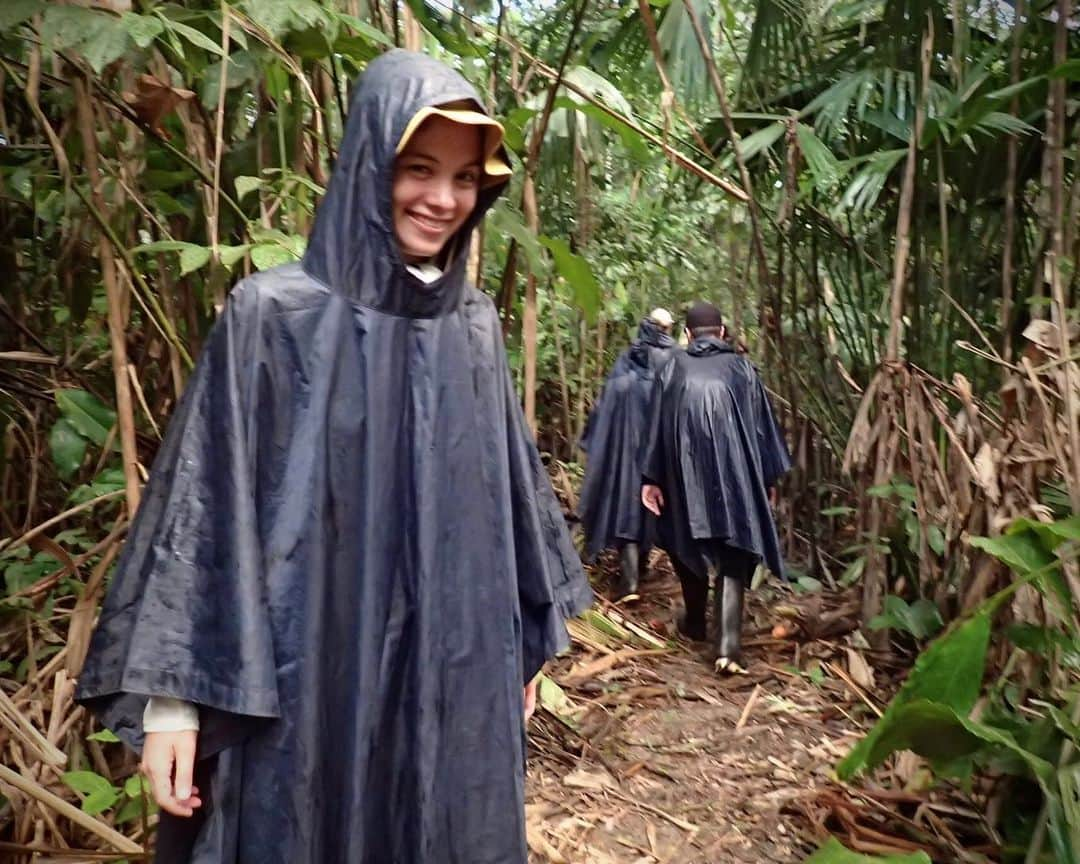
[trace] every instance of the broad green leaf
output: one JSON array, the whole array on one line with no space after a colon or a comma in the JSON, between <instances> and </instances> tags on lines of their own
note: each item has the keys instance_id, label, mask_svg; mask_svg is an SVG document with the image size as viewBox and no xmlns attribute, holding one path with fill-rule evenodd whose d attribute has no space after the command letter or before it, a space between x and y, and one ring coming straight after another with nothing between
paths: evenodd
<instances>
[{"instance_id":1,"label":"broad green leaf","mask_svg":"<svg viewBox=\"0 0 1080 864\"><path fill-rule=\"evenodd\" d=\"M946 541L944 533L940 527L936 525L931 525L926 529L928 546L939 556L944 554L946 546Z\"/></svg>"},{"instance_id":2,"label":"broad green leaf","mask_svg":"<svg viewBox=\"0 0 1080 864\"><path fill-rule=\"evenodd\" d=\"M113 806L121 794L121 790L110 783L106 778L91 771L75 771L62 774L62 781L71 789L85 796L82 803L82 809L89 814L95 815Z\"/></svg>"},{"instance_id":3,"label":"broad green leaf","mask_svg":"<svg viewBox=\"0 0 1080 864\"><path fill-rule=\"evenodd\" d=\"M1047 77L1052 79L1065 78L1071 80L1080 80L1080 59L1071 59L1064 62L1055 67L1049 72Z\"/></svg>"},{"instance_id":4,"label":"broad green leaf","mask_svg":"<svg viewBox=\"0 0 1080 864\"><path fill-rule=\"evenodd\" d=\"M80 52L98 74L109 64L124 54L129 44L129 34L120 18L105 12L74 6L62 6L52 5L47 8L42 17L41 35L42 43L53 50L75 50Z\"/></svg>"},{"instance_id":5,"label":"broad green leaf","mask_svg":"<svg viewBox=\"0 0 1080 864\"><path fill-rule=\"evenodd\" d=\"M526 226L519 213L504 201L500 201L493 207L489 218L491 226L500 234L508 234L516 240L519 246L523 250L532 273L539 275L547 273L548 268L542 253L541 245L536 235Z\"/></svg>"},{"instance_id":6,"label":"broad green leaf","mask_svg":"<svg viewBox=\"0 0 1080 864\"><path fill-rule=\"evenodd\" d=\"M262 74L262 67L258 56L247 51L240 50L232 54L226 59L222 59L209 65L202 75L199 88L200 100L208 109L215 110L218 103L221 83L221 64L227 62L226 90L252 85L257 83Z\"/></svg>"},{"instance_id":7,"label":"broad green leaf","mask_svg":"<svg viewBox=\"0 0 1080 864\"><path fill-rule=\"evenodd\" d=\"M539 240L551 253L559 274L570 284L574 291L575 302L584 314L587 321L594 322L600 306L601 295L600 288L588 263L584 258L572 252L566 242L560 238L540 236Z\"/></svg>"},{"instance_id":8,"label":"broad green leaf","mask_svg":"<svg viewBox=\"0 0 1080 864\"><path fill-rule=\"evenodd\" d=\"M1044 75L1038 75L1007 86L986 94L984 98L998 102L1010 99L1014 96L1018 95L1036 85L1040 84L1044 79Z\"/></svg>"},{"instance_id":9,"label":"broad green leaf","mask_svg":"<svg viewBox=\"0 0 1080 864\"><path fill-rule=\"evenodd\" d=\"M927 759L939 774L952 777L977 753L983 750L1000 748L1019 758L1038 782L1046 788L1053 782L1054 770L1050 763L1020 746L1008 732L963 716L947 705L918 699L886 715L874 729L881 728L867 756L868 767L875 767L894 752L909 750Z\"/></svg>"},{"instance_id":10,"label":"broad green leaf","mask_svg":"<svg viewBox=\"0 0 1080 864\"><path fill-rule=\"evenodd\" d=\"M338 12L338 19L342 22L346 24L359 35L375 43L388 47L396 47L392 39L381 31L357 17Z\"/></svg>"},{"instance_id":11,"label":"broad green leaf","mask_svg":"<svg viewBox=\"0 0 1080 864\"><path fill-rule=\"evenodd\" d=\"M123 788L126 795L131 798L138 798L144 795L149 795L151 791L149 781L143 776L139 774L135 774L127 779Z\"/></svg>"},{"instance_id":12,"label":"broad green leaf","mask_svg":"<svg viewBox=\"0 0 1080 864\"><path fill-rule=\"evenodd\" d=\"M933 602L923 597L910 606L903 598L890 594L885 600L885 609L883 614L876 617L869 622L870 629L875 630L886 628L898 629L909 633L919 640L925 640L939 631L944 625L940 612Z\"/></svg>"},{"instance_id":13,"label":"broad green leaf","mask_svg":"<svg viewBox=\"0 0 1080 864\"><path fill-rule=\"evenodd\" d=\"M807 162L809 168L819 186L827 186L834 182L839 175L839 163L827 146L818 137L810 126L800 123L796 127L796 133L800 148Z\"/></svg>"},{"instance_id":14,"label":"broad green leaf","mask_svg":"<svg viewBox=\"0 0 1080 864\"><path fill-rule=\"evenodd\" d=\"M297 260L299 256L295 255L292 251L279 244L256 244L250 251L252 262L258 270L265 270Z\"/></svg>"},{"instance_id":15,"label":"broad green leaf","mask_svg":"<svg viewBox=\"0 0 1080 864\"><path fill-rule=\"evenodd\" d=\"M44 0L4 0L4 4L0 4L0 32L13 28L32 17L32 16L46 7Z\"/></svg>"},{"instance_id":16,"label":"broad green leaf","mask_svg":"<svg viewBox=\"0 0 1080 864\"><path fill-rule=\"evenodd\" d=\"M244 0L243 6L253 20L263 26L276 38L280 39L291 31L297 31L313 28L322 29L331 41L337 35L330 30L334 23L327 11L313 0Z\"/></svg>"},{"instance_id":17,"label":"broad green leaf","mask_svg":"<svg viewBox=\"0 0 1080 864\"><path fill-rule=\"evenodd\" d=\"M103 743L117 743L121 740L110 729L103 729L86 737L88 738L86 739Z\"/></svg>"},{"instance_id":18,"label":"broad green leaf","mask_svg":"<svg viewBox=\"0 0 1080 864\"><path fill-rule=\"evenodd\" d=\"M616 86L593 70L583 66L574 66L565 71L564 80L583 90L591 96L598 98L610 107L626 117L632 117L633 113L630 103ZM578 101L581 97L570 91L574 100Z\"/></svg>"},{"instance_id":19,"label":"broad green leaf","mask_svg":"<svg viewBox=\"0 0 1080 864\"><path fill-rule=\"evenodd\" d=\"M99 446L104 446L110 429L116 424L116 413L91 394L83 390L71 389L62 389L55 392L55 399L62 413L80 434ZM114 443L114 449L118 449L118 445Z\"/></svg>"},{"instance_id":20,"label":"broad green leaf","mask_svg":"<svg viewBox=\"0 0 1080 864\"><path fill-rule=\"evenodd\" d=\"M66 480L70 479L81 465L85 456L88 441L78 431L68 418L62 416L53 426L49 437L50 449L54 464L61 479Z\"/></svg>"},{"instance_id":21,"label":"broad green leaf","mask_svg":"<svg viewBox=\"0 0 1080 864\"><path fill-rule=\"evenodd\" d=\"M261 178L253 176L238 176L235 181L235 185L238 202L242 201L249 193L257 189L261 188L264 182Z\"/></svg>"},{"instance_id":22,"label":"broad green leaf","mask_svg":"<svg viewBox=\"0 0 1080 864\"><path fill-rule=\"evenodd\" d=\"M828 841L822 846L809 858L805 860L804 864L931 864L931 859L923 852L886 856L866 855L848 850L834 837L830 837Z\"/></svg>"},{"instance_id":23,"label":"broad green leaf","mask_svg":"<svg viewBox=\"0 0 1080 864\"><path fill-rule=\"evenodd\" d=\"M633 157L642 163L649 158L650 153L648 145L643 137L628 125L592 103L579 102L569 97L559 97L555 102L555 107L567 110L572 110L593 120L618 134L624 145Z\"/></svg>"},{"instance_id":24,"label":"broad green leaf","mask_svg":"<svg viewBox=\"0 0 1080 864\"><path fill-rule=\"evenodd\" d=\"M132 248L131 252L134 254L143 253L151 253L181 251L194 245L184 241L157 241L152 243L140 245Z\"/></svg>"},{"instance_id":25,"label":"broad green leaf","mask_svg":"<svg viewBox=\"0 0 1080 864\"><path fill-rule=\"evenodd\" d=\"M744 160L749 161L755 156L771 147L784 133L786 128L784 123L778 122L764 127L741 139L739 145L741 154Z\"/></svg>"},{"instance_id":26,"label":"broad green leaf","mask_svg":"<svg viewBox=\"0 0 1080 864\"><path fill-rule=\"evenodd\" d=\"M120 797L119 790L113 789L104 789L89 794L82 802L82 810L90 815L97 815L112 807Z\"/></svg>"},{"instance_id":27,"label":"broad green leaf","mask_svg":"<svg viewBox=\"0 0 1080 864\"><path fill-rule=\"evenodd\" d=\"M121 490L125 487L125 480L122 469L109 469L101 473L92 483L77 487L70 495L68 501L74 504L80 504L107 494Z\"/></svg>"},{"instance_id":28,"label":"broad green leaf","mask_svg":"<svg viewBox=\"0 0 1080 864\"><path fill-rule=\"evenodd\" d=\"M151 800L141 798L129 798L119 809L116 814L116 823L122 825L142 819L145 810L147 817L151 814L152 810L150 806Z\"/></svg>"},{"instance_id":29,"label":"broad green leaf","mask_svg":"<svg viewBox=\"0 0 1080 864\"><path fill-rule=\"evenodd\" d=\"M147 48L151 46L156 38L164 31L164 26L158 17L150 15L142 15L131 12L125 12L121 18L122 23L134 43L141 48Z\"/></svg>"},{"instance_id":30,"label":"broad green leaf","mask_svg":"<svg viewBox=\"0 0 1080 864\"><path fill-rule=\"evenodd\" d=\"M1019 574L1026 575L1047 567L1055 562L1056 558L1041 542L1038 534L1032 530L1024 530L1018 533L1002 535L997 537L971 537L971 546L983 550L997 558Z\"/></svg>"},{"instance_id":31,"label":"broad green leaf","mask_svg":"<svg viewBox=\"0 0 1080 864\"><path fill-rule=\"evenodd\" d=\"M555 682L545 675L541 675L538 682L537 697L538 707L541 706L570 727L577 728L578 723L574 713L574 706L564 690Z\"/></svg>"},{"instance_id":32,"label":"broad green leaf","mask_svg":"<svg viewBox=\"0 0 1080 864\"><path fill-rule=\"evenodd\" d=\"M482 56L479 48L464 30L458 16L450 16L448 21L440 12L436 13L426 5L425 0L405 0L424 29L434 37L448 51L462 58L472 58Z\"/></svg>"},{"instance_id":33,"label":"broad green leaf","mask_svg":"<svg viewBox=\"0 0 1080 864\"><path fill-rule=\"evenodd\" d=\"M190 244L184 249L180 251L180 269L181 275L186 275L203 267L210 261L211 255L211 249L207 247Z\"/></svg>"},{"instance_id":34,"label":"broad green leaf","mask_svg":"<svg viewBox=\"0 0 1080 864\"><path fill-rule=\"evenodd\" d=\"M224 56L221 45L199 30L189 25L171 19L157 12L167 30L183 38L191 44L219 57Z\"/></svg>"},{"instance_id":35,"label":"broad green leaf","mask_svg":"<svg viewBox=\"0 0 1080 864\"><path fill-rule=\"evenodd\" d=\"M981 687L990 635L990 613L985 609L960 623L935 641L917 658L914 668L880 720L837 767L837 773L843 779L848 779L865 770L873 768L887 755L878 744L879 739L892 728L893 718L907 704L918 701L930 701L950 709L958 715L967 715L973 709Z\"/></svg>"},{"instance_id":36,"label":"broad green leaf","mask_svg":"<svg viewBox=\"0 0 1080 864\"><path fill-rule=\"evenodd\" d=\"M239 246L223 246L219 247L219 255L222 264L231 270L248 252L251 248L251 244L244 244Z\"/></svg>"}]
</instances>

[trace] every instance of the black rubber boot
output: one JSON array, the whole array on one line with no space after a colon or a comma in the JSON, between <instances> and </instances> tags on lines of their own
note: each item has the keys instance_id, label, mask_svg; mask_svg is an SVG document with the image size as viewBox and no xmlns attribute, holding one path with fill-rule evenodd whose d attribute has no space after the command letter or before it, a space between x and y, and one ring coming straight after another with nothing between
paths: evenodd
<instances>
[{"instance_id":1,"label":"black rubber boot","mask_svg":"<svg viewBox=\"0 0 1080 864\"><path fill-rule=\"evenodd\" d=\"M638 589L639 585L639 551L637 543L625 543L620 551L620 573L613 590L613 600L616 602L639 599Z\"/></svg>"},{"instance_id":2,"label":"black rubber boot","mask_svg":"<svg viewBox=\"0 0 1080 864\"><path fill-rule=\"evenodd\" d=\"M679 633L685 637L694 641L707 641L706 616L709 586L707 580L699 577L675 559L673 563L682 587L685 610L677 616L676 622Z\"/></svg>"},{"instance_id":3,"label":"black rubber boot","mask_svg":"<svg viewBox=\"0 0 1080 864\"><path fill-rule=\"evenodd\" d=\"M715 638L718 666L723 661L739 664L741 659L741 636L744 602L745 580L743 574L740 572L732 574L718 574L714 597L716 634Z\"/></svg>"}]
</instances>

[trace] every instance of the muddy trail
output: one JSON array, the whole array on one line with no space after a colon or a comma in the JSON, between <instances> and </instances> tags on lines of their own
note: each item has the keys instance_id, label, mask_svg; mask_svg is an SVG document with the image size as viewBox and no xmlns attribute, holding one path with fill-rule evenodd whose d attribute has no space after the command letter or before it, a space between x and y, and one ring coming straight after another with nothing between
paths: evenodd
<instances>
[{"instance_id":1,"label":"muddy trail","mask_svg":"<svg viewBox=\"0 0 1080 864\"><path fill-rule=\"evenodd\" d=\"M559 688L547 687L530 731L527 820L532 863L605 864L612 862L801 862L830 831L864 852L921 848L897 836L896 822L908 822L903 809L925 804L923 817L933 817L933 800L884 792L869 784L857 790L831 781L832 768L871 723L894 689L899 664L871 651L856 631L859 605L855 594L823 593L800 595L770 584L750 594L744 634L746 676L720 677L713 670L708 646L677 638L673 622L681 601L678 583L664 555L654 552L651 578L642 585L642 602L624 608L601 602L603 617L572 626L573 648L547 671ZM592 577L600 594L614 562L602 560Z\"/></svg>"}]
</instances>

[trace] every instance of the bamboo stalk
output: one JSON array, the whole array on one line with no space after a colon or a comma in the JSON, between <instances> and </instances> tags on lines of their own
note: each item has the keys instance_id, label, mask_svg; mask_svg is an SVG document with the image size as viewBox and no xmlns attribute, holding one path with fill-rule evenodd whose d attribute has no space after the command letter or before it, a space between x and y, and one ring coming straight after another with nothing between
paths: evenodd
<instances>
[{"instance_id":1,"label":"bamboo stalk","mask_svg":"<svg viewBox=\"0 0 1080 864\"><path fill-rule=\"evenodd\" d=\"M1057 325L1061 358L1068 358L1071 353L1069 330L1069 311L1066 301L1062 268L1067 256L1065 241L1065 177L1064 154L1067 91L1065 77L1060 77L1050 82L1051 93L1048 132L1050 168L1051 240L1047 261L1050 275L1053 316ZM1072 379L1072 364L1067 364L1061 374L1065 419L1072 463L1062 466L1073 512L1080 512L1080 414L1077 409L1075 388ZM1054 65L1059 66L1067 61L1067 24L1071 10L1070 0L1057 0L1058 21L1055 29L1054 52Z\"/></svg>"},{"instance_id":2,"label":"bamboo stalk","mask_svg":"<svg viewBox=\"0 0 1080 864\"><path fill-rule=\"evenodd\" d=\"M141 485L137 467L137 455L133 406L127 370L126 319L123 313L124 297L110 243L103 233L99 239L99 258L108 301L108 322L123 466L126 488L126 500L129 517L133 516L138 507L141 491ZM108 212L102 189L90 88L81 75L74 82L78 123L83 145L84 162L94 204L102 214Z\"/></svg>"},{"instance_id":3,"label":"bamboo stalk","mask_svg":"<svg viewBox=\"0 0 1080 864\"><path fill-rule=\"evenodd\" d=\"M752 244L757 270L759 286L763 294L769 293L772 281L770 277L761 228L761 220L749 172L742 154L740 137L735 129L725 87L716 65L713 55L699 18L692 2L685 2L684 8L691 23L714 90L719 102L725 127L732 143L732 147L750 217L752 234ZM778 326L777 334L781 333Z\"/></svg>"},{"instance_id":4,"label":"bamboo stalk","mask_svg":"<svg viewBox=\"0 0 1080 864\"><path fill-rule=\"evenodd\" d=\"M1002 357L1011 363L1013 349L1011 332L1012 310L1014 299L1015 270L1013 261L1016 229L1016 194L1018 163L1018 136L1010 132L1007 143L1007 157L1002 268L1002 295L1000 321L1002 332ZM1016 0L1014 28L1012 38L1010 69L1010 83L1015 86L1020 80L1021 50L1026 12L1026 0ZM1019 113L1019 95L1014 95L1010 104L1010 113L1015 116Z\"/></svg>"},{"instance_id":5,"label":"bamboo stalk","mask_svg":"<svg viewBox=\"0 0 1080 864\"><path fill-rule=\"evenodd\" d=\"M522 206L527 228L537 236L540 232L540 221L536 190L536 176L539 166L540 153L560 86L588 5L589 0L580 0L555 79L548 91L543 109L533 129L525 162L525 175L523 185ZM524 408L526 421L532 433L536 434L537 291L537 276L530 268L526 281L526 291L522 324L522 338L524 358Z\"/></svg>"},{"instance_id":6,"label":"bamboo stalk","mask_svg":"<svg viewBox=\"0 0 1080 864\"><path fill-rule=\"evenodd\" d=\"M0 725L7 729L20 744L36 755L43 762L50 765L65 765L68 756L53 745L30 721L16 706L9 696L0 687Z\"/></svg>"}]
</instances>

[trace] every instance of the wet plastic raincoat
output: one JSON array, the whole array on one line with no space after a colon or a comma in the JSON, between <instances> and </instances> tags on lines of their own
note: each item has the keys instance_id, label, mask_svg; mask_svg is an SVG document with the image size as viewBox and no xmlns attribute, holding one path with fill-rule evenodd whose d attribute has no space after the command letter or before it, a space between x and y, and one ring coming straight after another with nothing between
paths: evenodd
<instances>
[{"instance_id":1,"label":"wet plastic raincoat","mask_svg":"<svg viewBox=\"0 0 1080 864\"><path fill-rule=\"evenodd\" d=\"M586 554L590 559L607 547L613 547L625 542L652 543L655 532L654 518L645 510L640 501L641 475L640 452L648 421L648 408L656 372L667 360L676 343L652 320L644 319L639 326L638 339L618 356L591 415L581 445L589 456L578 511L586 535Z\"/></svg>"},{"instance_id":2,"label":"wet plastic raincoat","mask_svg":"<svg viewBox=\"0 0 1080 864\"><path fill-rule=\"evenodd\" d=\"M502 188L485 188L443 277L427 285L408 272L394 241L390 198L395 145L419 108L478 97L462 77L423 55L394 51L371 63L354 95L338 160L303 262L257 274L237 286L208 341L168 431L107 597L77 695L131 746L141 746L141 713L148 694L176 697L199 705L201 726L195 780L205 803L191 820L162 815L157 860L209 864L525 864L523 684L568 641L563 620L587 607L592 597L513 389L493 302L465 282L467 237Z\"/></svg>"},{"instance_id":3,"label":"wet plastic raincoat","mask_svg":"<svg viewBox=\"0 0 1080 864\"><path fill-rule=\"evenodd\" d=\"M789 452L763 386L752 363L719 338L707 337L694 340L685 352L677 352L657 376L649 410L650 421L641 466L645 480L661 488L665 501L659 522L660 544L700 577L706 576L706 565L722 566L727 545L755 553L776 576L784 576L781 554L767 492L790 467Z\"/></svg>"}]
</instances>

